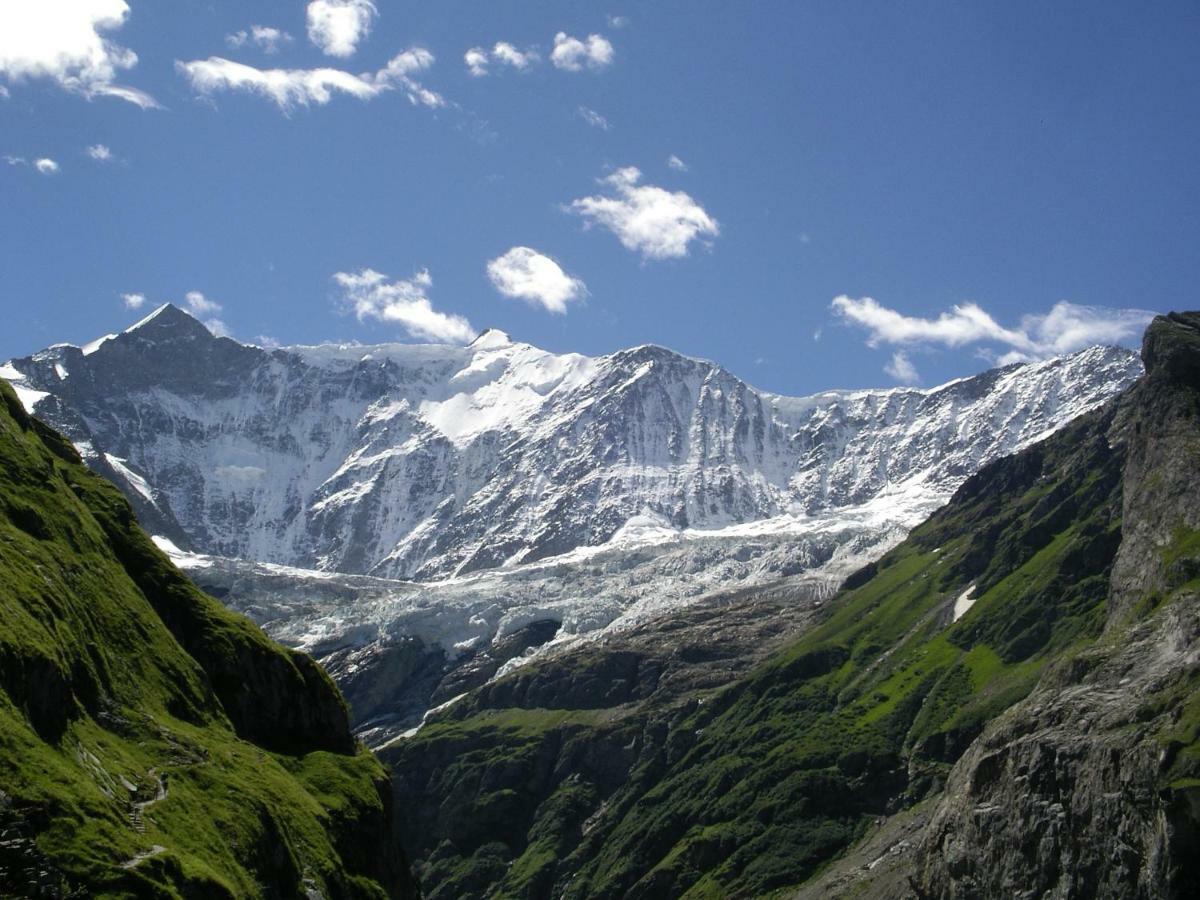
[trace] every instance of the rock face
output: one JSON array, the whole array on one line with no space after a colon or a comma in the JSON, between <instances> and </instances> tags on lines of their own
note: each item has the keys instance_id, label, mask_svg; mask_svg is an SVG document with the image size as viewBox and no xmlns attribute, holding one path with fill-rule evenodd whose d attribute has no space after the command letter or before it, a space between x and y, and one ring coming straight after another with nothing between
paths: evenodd
<instances>
[{"instance_id":1,"label":"rock face","mask_svg":"<svg viewBox=\"0 0 1200 900\"><path fill-rule=\"evenodd\" d=\"M274 643L246 618L233 614L195 588L137 526L129 505L113 486L87 469L70 443L26 412L15 392L6 383L0 386L0 896L413 897L418 893L394 833L390 788L385 770L356 744L350 730L346 707L332 682L311 659Z\"/></svg>"},{"instance_id":2,"label":"rock face","mask_svg":"<svg viewBox=\"0 0 1200 900\"><path fill-rule=\"evenodd\" d=\"M733 624L767 596L759 589L715 602L721 613L706 621L703 606L583 648L566 649L478 688L384 751L400 772L398 802L429 810L405 837L433 897L736 897L749 896L967 898L1193 897L1200 891L1200 534L1200 348L1197 313L1157 318L1145 337L1146 376L1120 397L1022 452L986 465L908 539L853 577L833 599L788 599L790 638L753 638L745 649ZM721 670L723 647L750 654L752 667Z\"/></svg>"},{"instance_id":3,"label":"rock face","mask_svg":"<svg viewBox=\"0 0 1200 900\"><path fill-rule=\"evenodd\" d=\"M758 392L717 365L647 345L600 358L550 354L490 331L467 348L395 345L262 349L215 337L187 314L168 304L129 330L82 348L60 345L0 368L39 414L69 436L92 466L121 484L146 526L195 552L324 570L423 580L545 558L605 542L636 516L649 515L675 528L716 528L793 513L822 514L884 498L891 506L920 505L923 516L985 462L1024 446L1128 386L1141 369L1134 353L1099 347L1049 362L1007 367L931 390L832 392L801 399Z\"/></svg>"},{"instance_id":4,"label":"rock face","mask_svg":"<svg viewBox=\"0 0 1200 900\"><path fill-rule=\"evenodd\" d=\"M1044 897L1116 896L1146 898L1195 896L1200 887L1200 782L1196 781L1200 660L1200 313L1157 318L1146 332L1143 349L1148 375L1124 397L1111 437L1124 456L1122 541L1113 566L1104 640L1081 651L1048 675L1033 693L990 726L956 766L922 847L921 878L937 895Z\"/></svg>"}]
</instances>

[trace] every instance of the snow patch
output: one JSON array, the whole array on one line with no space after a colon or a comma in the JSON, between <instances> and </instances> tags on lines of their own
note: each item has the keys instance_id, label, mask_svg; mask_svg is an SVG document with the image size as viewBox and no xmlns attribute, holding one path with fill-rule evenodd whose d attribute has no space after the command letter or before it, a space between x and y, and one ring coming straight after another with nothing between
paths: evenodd
<instances>
[{"instance_id":1,"label":"snow patch","mask_svg":"<svg viewBox=\"0 0 1200 900\"><path fill-rule=\"evenodd\" d=\"M146 479L129 468L126 460L104 452L104 457L111 467L119 473L134 490L151 504L155 504L155 498L152 490Z\"/></svg>"},{"instance_id":2,"label":"snow patch","mask_svg":"<svg viewBox=\"0 0 1200 900\"><path fill-rule=\"evenodd\" d=\"M953 611L953 621L956 622L973 606L977 598L973 597L976 585L972 583L955 600Z\"/></svg>"}]
</instances>

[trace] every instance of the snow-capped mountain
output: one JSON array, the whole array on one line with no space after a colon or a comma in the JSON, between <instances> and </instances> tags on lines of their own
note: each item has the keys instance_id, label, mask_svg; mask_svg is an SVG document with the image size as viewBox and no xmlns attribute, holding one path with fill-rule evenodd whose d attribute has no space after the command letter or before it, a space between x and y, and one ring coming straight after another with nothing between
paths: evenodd
<instances>
[{"instance_id":1,"label":"snow-capped mountain","mask_svg":"<svg viewBox=\"0 0 1200 900\"><path fill-rule=\"evenodd\" d=\"M427 580L540 560L607 542L636 518L669 530L708 530L767 520L790 523L876 502L924 510L945 500L959 483L986 462L1027 445L1126 387L1142 370L1136 353L1102 346L1057 359L1001 368L935 388L834 392L796 399L758 391L719 366L649 345L597 358L551 354L489 330L468 347L389 344L266 349L215 336L180 309L168 304L124 332L81 347L59 345L0 367L31 409L72 438L90 464L121 483L147 525L189 551L327 571Z\"/></svg>"}]
</instances>

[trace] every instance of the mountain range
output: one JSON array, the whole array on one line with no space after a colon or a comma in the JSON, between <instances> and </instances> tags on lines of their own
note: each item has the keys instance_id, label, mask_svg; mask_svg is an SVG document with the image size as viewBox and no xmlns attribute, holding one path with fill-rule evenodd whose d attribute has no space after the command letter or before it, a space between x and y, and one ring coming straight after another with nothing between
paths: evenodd
<instances>
[{"instance_id":1,"label":"mountain range","mask_svg":"<svg viewBox=\"0 0 1200 900\"><path fill-rule=\"evenodd\" d=\"M217 337L169 306L125 332L81 348L59 345L0 369L0 517L0 577L7 588L0 651L0 887L48 895L411 896L419 889L433 897L1191 897L1200 889L1200 619L1200 313L1155 318L1138 357L1113 347L1007 368L925 391L838 392L791 400L756 391L714 365L648 347L600 358L554 357L488 332L470 348L350 347L263 349ZM386 526L397 498L420 484L423 503L445 489L447 540L422 543L420 523L403 522L356 561L340 541ZM354 710L304 654L282 649L187 582L172 559L212 595L322 659ZM132 509L85 461L132 497L153 541L136 526ZM552 463L585 445L573 478ZM391 780L351 734L352 723L391 771ZM590 532L574 503L601 521Z\"/></svg>"},{"instance_id":2,"label":"mountain range","mask_svg":"<svg viewBox=\"0 0 1200 900\"><path fill-rule=\"evenodd\" d=\"M632 627L712 596L789 578L805 596L828 597L843 577L897 543L981 466L1040 439L1128 386L1142 371L1135 352L1101 346L1056 359L1001 368L928 390L831 391L799 399L758 391L715 364L649 345L598 358L551 354L488 330L469 347L405 345L263 348L216 336L186 312L167 304L127 330L80 347L57 345L0 367L30 409L67 435L91 467L120 486L162 548L206 590L263 625L271 635L322 660L349 695L358 734L377 747L416 726L426 711L545 650Z\"/></svg>"}]
</instances>

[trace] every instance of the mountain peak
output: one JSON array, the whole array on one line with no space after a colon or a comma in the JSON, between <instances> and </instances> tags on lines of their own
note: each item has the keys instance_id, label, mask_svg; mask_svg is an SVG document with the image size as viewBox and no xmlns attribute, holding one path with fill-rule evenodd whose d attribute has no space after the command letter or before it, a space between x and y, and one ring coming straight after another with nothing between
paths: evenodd
<instances>
[{"instance_id":1,"label":"mountain peak","mask_svg":"<svg viewBox=\"0 0 1200 900\"><path fill-rule=\"evenodd\" d=\"M500 349L512 345L513 341L507 333L497 328L485 328L468 346L477 350Z\"/></svg>"},{"instance_id":2,"label":"mountain peak","mask_svg":"<svg viewBox=\"0 0 1200 900\"><path fill-rule=\"evenodd\" d=\"M169 302L160 306L147 316L125 330L123 335L134 335L152 341L164 339L176 340L181 339L192 340L202 338L212 339L212 334L205 325L188 312Z\"/></svg>"}]
</instances>

